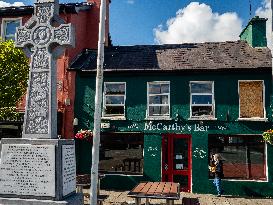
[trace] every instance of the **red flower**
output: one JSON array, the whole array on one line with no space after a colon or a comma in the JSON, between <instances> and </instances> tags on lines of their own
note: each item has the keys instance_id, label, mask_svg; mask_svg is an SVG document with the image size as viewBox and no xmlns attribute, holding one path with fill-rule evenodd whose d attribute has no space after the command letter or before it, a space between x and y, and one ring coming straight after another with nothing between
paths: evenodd
<instances>
[{"instance_id":1,"label":"red flower","mask_svg":"<svg viewBox=\"0 0 273 205\"><path fill-rule=\"evenodd\" d=\"M91 130L82 130L81 128L80 132L79 130L77 134L76 132L75 138L78 139L82 140L86 140L90 142L92 141L93 134Z\"/></svg>"}]
</instances>

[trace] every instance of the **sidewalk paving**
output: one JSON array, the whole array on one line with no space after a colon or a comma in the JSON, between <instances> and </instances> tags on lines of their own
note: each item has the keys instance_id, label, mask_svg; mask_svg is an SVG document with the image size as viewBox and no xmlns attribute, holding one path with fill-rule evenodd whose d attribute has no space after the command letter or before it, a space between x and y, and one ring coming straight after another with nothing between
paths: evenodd
<instances>
[{"instance_id":1,"label":"sidewalk paving","mask_svg":"<svg viewBox=\"0 0 273 205\"><path fill-rule=\"evenodd\" d=\"M191 205L273 205L273 199L259 198L252 198L236 196L224 195L221 197L217 197L213 195L209 194L195 194L183 192L181 192L180 196L180 200L175 200L175 204L179 204L182 205L182 198L185 197L184 201L189 203L190 199L196 203L188 204ZM134 205L134 198L128 197L127 196L128 191L116 191L104 190L100 190L100 194L104 195L108 195L108 197L103 203L103 205ZM161 205L166 204L166 200L159 200L154 199L150 200L150 205ZM85 198L85 203L86 205L90 203L89 199ZM88 193L90 189L84 189L83 193ZM145 200L143 199L141 204L145 204ZM184 204L188 205L187 203Z\"/></svg>"}]
</instances>

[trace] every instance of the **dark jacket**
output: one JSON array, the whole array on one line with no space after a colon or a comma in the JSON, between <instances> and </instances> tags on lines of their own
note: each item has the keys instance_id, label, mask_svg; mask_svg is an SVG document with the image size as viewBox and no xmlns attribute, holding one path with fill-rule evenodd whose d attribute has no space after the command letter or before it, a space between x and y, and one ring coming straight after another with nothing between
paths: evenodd
<instances>
[{"instance_id":1,"label":"dark jacket","mask_svg":"<svg viewBox=\"0 0 273 205\"><path fill-rule=\"evenodd\" d=\"M223 176L223 162L220 160L216 165L215 163L216 168L215 173L215 177L222 178L223 178L224 174Z\"/></svg>"}]
</instances>

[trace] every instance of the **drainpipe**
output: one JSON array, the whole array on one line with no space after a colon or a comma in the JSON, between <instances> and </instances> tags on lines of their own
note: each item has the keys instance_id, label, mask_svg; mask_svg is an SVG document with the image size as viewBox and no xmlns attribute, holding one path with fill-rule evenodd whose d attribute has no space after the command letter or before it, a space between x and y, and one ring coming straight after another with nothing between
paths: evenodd
<instances>
[{"instance_id":1,"label":"drainpipe","mask_svg":"<svg viewBox=\"0 0 273 205\"><path fill-rule=\"evenodd\" d=\"M103 73L104 53L105 31L106 6L106 0L101 0L100 11L99 35L98 45L97 64L96 87L95 103L94 122L93 138L92 155L91 179L90 196L90 205L95 205L97 204L97 200L98 186L97 187L98 181L98 173L99 153L100 135L101 113L102 91Z\"/></svg>"},{"instance_id":2,"label":"drainpipe","mask_svg":"<svg viewBox=\"0 0 273 205\"><path fill-rule=\"evenodd\" d=\"M271 86L271 109L273 109L273 0L271 0L271 28L268 29L271 29L271 36L270 34L271 42L271 52L272 68L272 76L271 81L272 79ZM273 110L271 110L272 116L273 114Z\"/></svg>"}]
</instances>

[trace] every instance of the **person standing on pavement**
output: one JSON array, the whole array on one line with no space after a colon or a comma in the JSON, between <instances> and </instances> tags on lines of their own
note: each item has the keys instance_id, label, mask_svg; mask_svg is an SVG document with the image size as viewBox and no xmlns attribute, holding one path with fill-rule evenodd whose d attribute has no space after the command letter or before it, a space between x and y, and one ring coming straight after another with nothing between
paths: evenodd
<instances>
[{"instance_id":1,"label":"person standing on pavement","mask_svg":"<svg viewBox=\"0 0 273 205\"><path fill-rule=\"evenodd\" d=\"M217 153L213 155L213 165L208 167L210 168L210 170L214 175L214 179L213 184L215 185L217 192L217 196L220 197L223 193L222 184L221 180L223 177L223 163L221 159L220 154L217 154Z\"/></svg>"}]
</instances>

